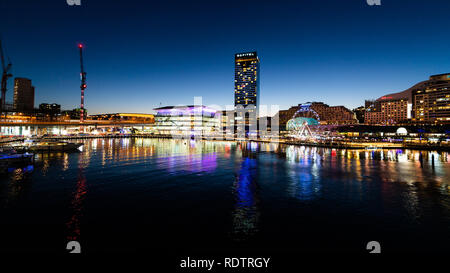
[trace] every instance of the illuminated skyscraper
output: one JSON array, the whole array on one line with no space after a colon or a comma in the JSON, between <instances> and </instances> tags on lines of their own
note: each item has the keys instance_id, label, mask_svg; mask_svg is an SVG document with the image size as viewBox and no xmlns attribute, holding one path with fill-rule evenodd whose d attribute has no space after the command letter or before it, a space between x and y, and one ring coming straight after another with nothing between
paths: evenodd
<instances>
[{"instance_id":1,"label":"illuminated skyscraper","mask_svg":"<svg viewBox=\"0 0 450 273\"><path fill-rule=\"evenodd\" d=\"M239 137L244 137L250 135L256 135L257 129L257 122L259 103L259 77L260 63L256 52L248 52L246 53L241 53L235 54L235 121L236 131Z\"/></svg>"},{"instance_id":2,"label":"illuminated skyscraper","mask_svg":"<svg viewBox=\"0 0 450 273\"><path fill-rule=\"evenodd\" d=\"M246 53L241 53L235 54L235 106L240 105L246 107L249 105L259 106L259 76L260 64L259 59L256 52L250 52Z\"/></svg>"}]
</instances>

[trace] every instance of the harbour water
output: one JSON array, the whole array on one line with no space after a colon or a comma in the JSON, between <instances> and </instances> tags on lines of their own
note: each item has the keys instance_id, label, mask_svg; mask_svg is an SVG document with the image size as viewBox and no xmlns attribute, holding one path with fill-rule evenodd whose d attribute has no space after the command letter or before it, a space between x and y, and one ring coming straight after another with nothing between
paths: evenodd
<instances>
[{"instance_id":1,"label":"harbour water","mask_svg":"<svg viewBox=\"0 0 450 273\"><path fill-rule=\"evenodd\" d=\"M10 170L0 177L0 252L50 252L65 253L67 241L78 240L84 252L134 252L153 250L184 253L198 251L256 251L319 252L323 251L366 252L367 241L379 241L384 252L445 252L450 242L450 155L445 152L398 150L345 150L260 143L154 139L95 139L83 141L83 151L72 153L44 153L36 155L34 166Z\"/></svg>"}]
</instances>

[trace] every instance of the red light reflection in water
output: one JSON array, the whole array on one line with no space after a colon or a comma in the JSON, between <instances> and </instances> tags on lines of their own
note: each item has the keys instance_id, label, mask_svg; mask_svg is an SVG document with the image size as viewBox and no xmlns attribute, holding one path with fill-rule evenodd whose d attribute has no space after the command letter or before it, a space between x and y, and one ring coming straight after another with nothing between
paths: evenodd
<instances>
[{"instance_id":1,"label":"red light reflection in water","mask_svg":"<svg viewBox=\"0 0 450 273\"><path fill-rule=\"evenodd\" d=\"M80 156L78 178L76 189L73 194L73 198L71 203L71 207L73 211L72 216L69 221L66 225L68 229L68 235L67 239L70 241L75 240L75 241L79 240L80 234L80 218L82 217L83 201L87 192L86 181L84 174L84 165L83 161L84 157L81 153Z\"/></svg>"}]
</instances>

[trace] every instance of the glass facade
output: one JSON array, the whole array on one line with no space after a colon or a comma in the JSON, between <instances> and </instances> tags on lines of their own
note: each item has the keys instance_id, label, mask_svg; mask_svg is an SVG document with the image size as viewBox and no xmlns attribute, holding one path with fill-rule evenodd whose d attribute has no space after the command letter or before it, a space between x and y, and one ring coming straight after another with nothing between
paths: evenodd
<instances>
[{"instance_id":1,"label":"glass facade","mask_svg":"<svg viewBox=\"0 0 450 273\"><path fill-rule=\"evenodd\" d=\"M301 127L305 125L305 123L308 125L318 125L320 124L317 120L313 118L297 117L298 118L291 119L287 122L286 129L290 131L291 130L296 130Z\"/></svg>"},{"instance_id":2,"label":"glass facade","mask_svg":"<svg viewBox=\"0 0 450 273\"><path fill-rule=\"evenodd\" d=\"M158 112L155 117L155 127L159 134L186 135L208 135L219 131L219 121L216 116L216 110L203 106L170 106L154 109Z\"/></svg>"}]
</instances>

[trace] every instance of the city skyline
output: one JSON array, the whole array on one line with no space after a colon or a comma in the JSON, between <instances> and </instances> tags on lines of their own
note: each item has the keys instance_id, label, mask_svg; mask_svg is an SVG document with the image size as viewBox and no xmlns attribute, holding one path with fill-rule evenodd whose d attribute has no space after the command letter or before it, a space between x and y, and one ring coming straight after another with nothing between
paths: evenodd
<instances>
[{"instance_id":1,"label":"city skyline","mask_svg":"<svg viewBox=\"0 0 450 273\"><path fill-rule=\"evenodd\" d=\"M150 112L160 105L192 104L194 96L202 96L204 105L233 105L233 55L239 52L258 51L261 61L261 105L279 104L281 110L306 101L321 101L334 105L342 105L351 109L363 105L366 99L375 99L385 94L403 91L431 75L449 72L449 61L440 54L448 39L436 26L446 24L449 19L438 15L446 9L435 10L433 4L410 1L409 5L402 5L398 1L386 2L381 6L369 6L363 1L336 4L331 1L305 6L300 3L285 2L283 9L291 10L282 16L274 3L249 1L236 6L236 2L215 4L198 1L188 5L180 3L167 18L149 16L146 12L156 13L167 11L168 5L158 2L142 5L132 1L124 6L107 5L106 2L84 3L79 7L70 7L63 1L45 1L28 4L19 1L0 4L2 9L16 11L20 8L27 19L5 16L0 21L11 27L1 30L7 55L12 59L14 77L23 77L31 79L36 88L36 106L41 103L60 103L65 110L79 107L79 80L77 43L82 42L86 47L86 70L88 74L88 88L86 92L86 108L90 114L118 112ZM433 20L427 20L426 11L411 19L410 14L425 9L433 9ZM442 42L425 44L418 33L424 33ZM210 25L205 23L214 16L219 16L223 21ZM7 101L12 102L12 80L8 85ZM126 11L138 12L132 19L126 15ZM450 4L441 1L432 1L441 6ZM56 20L61 21L61 26L48 23ZM125 10L122 17L118 16L120 8ZM312 20L319 15L323 15L323 20ZM406 17L411 30L405 29ZM242 11L249 16L240 16L238 11ZM283 22L289 22L289 26L281 27ZM296 14L308 15L299 19ZM235 15L228 19L228 11ZM123 104L123 96L127 98L127 103ZM357 20L360 26L352 25ZM244 31L237 27L244 25ZM34 42L28 43L26 38Z\"/></svg>"},{"instance_id":2,"label":"city skyline","mask_svg":"<svg viewBox=\"0 0 450 273\"><path fill-rule=\"evenodd\" d=\"M416 255L434 257L429 266L438 266L437 256L448 253L450 224L450 60L447 52L450 0L190 0L0 0L0 33L1 93L0 128L0 252L24 258L26 254L51 256L115 254L122 258L145 255L146 267L159 272L189 271L272 272L299 271L304 267L302 261L316 265L327 263L327 254L347 257L346 267L352 267L350 257ZM312 263L308 255L317 256L322 262Z\"/></svg>"}]
</instances>

